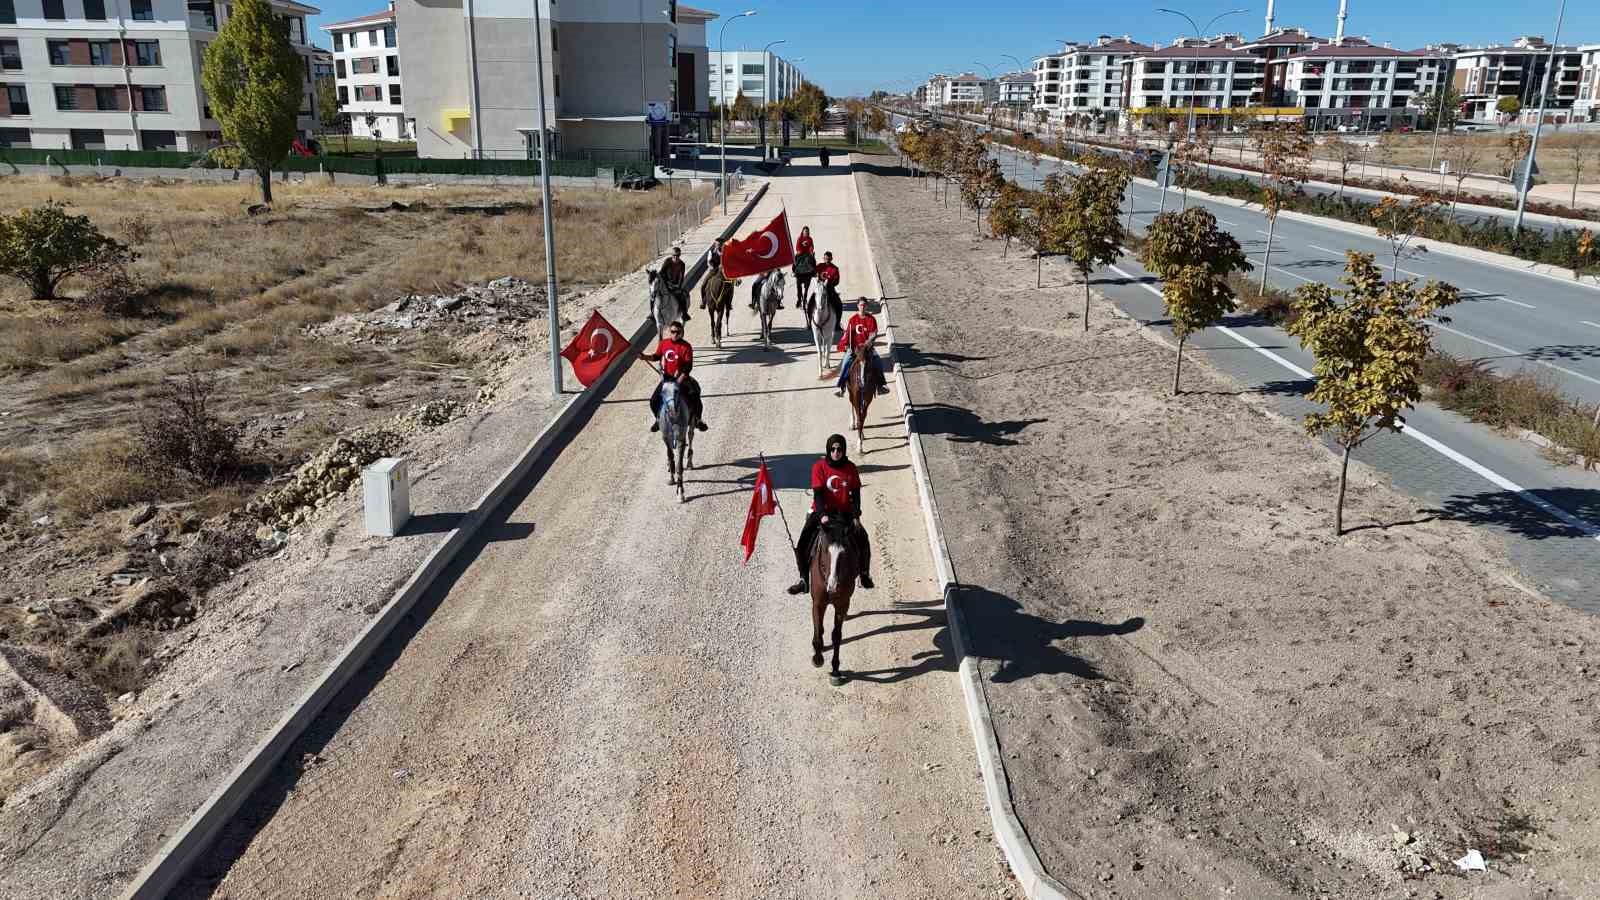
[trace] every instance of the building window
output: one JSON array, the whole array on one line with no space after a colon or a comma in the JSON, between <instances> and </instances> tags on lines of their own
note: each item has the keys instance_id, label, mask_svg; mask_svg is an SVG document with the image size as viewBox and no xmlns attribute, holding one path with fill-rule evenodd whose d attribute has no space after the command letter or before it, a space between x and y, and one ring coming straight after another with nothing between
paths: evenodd
<instances>
[{"instance_id":1,"label":"building window","mask_svg":"<svg viewBox=\"0 0 1600 900\"><path fill-rule=\"evenodd\" d=\"M102 111L115 111L119 109L119 100L117 87L95 87L96 109Z\"/></svg>"},{"instance_id":2,"label":"building window","mask_svg":"<svg viewBox=\"0 0 1600 900\"><path fill-rule=\"evenodd\" d=\"M133 21L155 21L153 5L153 0L131 0L130 4Z\"/></svg>"},{"instance_id":3,"label":"building window","mask_svg":"<svg viewBox=\"0 0 1600 900\"><path fill-rule=\"evenodd\" d=\"M305 43L304 32L304 19L300 17L292 17L288 19L289 27L289 34L291 43L301 45Z\"/></svg>"},{"instance_id":4,"label":"building window","mask_svg":"<svg viewBox=\"0 0 1600 900\"><path fill-rule=\"evenodd\" d=\"M64 4L62 0L43 0L43 17L48 20L65 20Z\"/></svg>"},{"instance_id":5,"label":"building window","mask_svg":"<svg viewBox=\"0 0 1600 900\"><path fill-rule=\"evenodd\" d=\"M747 75L760 75L764 74L764 66L761 64L744 64L742 67L742 74Z\"/></svg>"},{"instance_id":6,"label":"building window","mask_svg":"<svg viewBox=\"0 0 1600 900\"><path fill-rule=\"evenodd\" d=\"M70 55L68 42L64 40L48 40L47 45L48 58L52 66L64 66L69 65Z\"/></svg>"},{"instance_id":7,"label":"building window","mask_svg":"<svg viewBox=\"0 0 1600 900\"><path fill-rule=\"evenodd\" d=\"M140 87L141 107L143 111L160 112L167 112L167 107L164 87Z\"/></svg>"},{"instance_id":8,"label":"building window","mask_svg":"<svg viewBox=\"0 0 1600 900\"><path fill-rule=\"evenodd\" d=\"M11 148L29 148L31 144L30 132L24 128L0 128L0 147Z\"/></svg>"},{"instance_id":9,"label":"building window","mask_svg":"<svg viewBox=\"0 0 1600 900\"><path fill-rule=\"evenodd\" d=\"M105 145L104 131L96 129L70 129L71 149L80 150L105 150Z\"/></svg>"},{"instance_id":10,"label":"building window","mask_svg":"<svg viewBox=\"0 0 1600 900\"><path fill-rule=\"evenodd\" d=\"M140 130L140 144L143 150L178 150L177 140L175 131L165 130Z\"/></svg>"},{"instance_id":11,"label":"building window","mask_svg":"<svg viewBox=\"0 0 1600 900\"><path fill-rule=\"evenodd\" d=\"M0 0L0 24L16 24L14 0Z\"/></svg>"},{"instance_id":12,"label":"building window","mask_svg":"<svg viewBox=\"0 0 1600 900\"><path fill-rule=\"evenodd\" d=\"M158 41L134 41L133 46L134 54L133 65L140 66L161 66L160 46Z\"/></svg>"},{"instance_id":13,"label":"building window","mask_svg":"<svg viewBox=\"0 0 1600 900\"><path fill-rule=\"evenodd\" d=\"M11 116L26 116L30 114L30 110L25 86L10 85L6 87Z\"/></svg>"},{"instance_id":14,"label":"building window","mask_svg":"<svg viewBox=\"0 0 1600 900\"><path fill-rule=\"evenodd\" d=\"M361 86L356 86L356 100L359 102L382 102L381 87L376 85L363 85Z\"/></svg>"},{"instance_id":15,"label":"building window","mask_svg":"<svg viewBox=\"0 0 1600 900\"><path fill-rule=\"evenodd\" d=\"M104 66L117 64L113 53L114 43L109 41L93 41L88 44L90 55L90 64L96 66Z\"/></svg>"},{"instance_id":16,"label":"building window","mask_svg":"<svg viewBox=\"0 0 1600 900\"><path fill-rule=\"evenodd\" d=\"M389 86L389 101L390 105L398 106L402 105L402 96L401 85L398 83L391 83Z\"/></svg>"},{"instance_id":17,"label":"building window","mask_svg":"<svg viewBox=\"0 0 1600 900\"><path fill-rule=\"evenodd\" d=\"M347 105L349 101L347 87L343 86L339 86L337 89L337 102L340 107Z\"/></svg>"},{"instance_id":18,"label":"building window","mask_svg":"<svg viewBox=\"0 0 1600 900\"><path fill-rule=\"evenodd\" d=\"M84 0L84 19L89 20L102 21L106 19L104 4L104 0Z\"/></svg>"},{"instance_id":19,"label":"building window","mask_svg":"<svg viewBox=\"0 0 1600 900\"><path fill-rule=\"evenodd\" d=\"M367 46L372 47L379 46L379 33L377 29L372 29L367 32Z\"/></svg>"},{"instance_id":20,"label":"building window","mask_svg":"<svg viewBox=\"0 0 1600 900\"><path fill-rule=\"evenodd\" d=\"M378 61L377 57L365 57L355 59L351 61L351 70L353 74L376 74L378 71Z\"/></svg>"},{"instance_id":21,"label":"building window","mask_svg":"<svg viewBox=\"0 0 1600 900\"><path fill-rule=\"evenodd\" d=\"M16 40L5 40L0 42L0 68L7 70L20 70L22 66L19 45Z\"/></svg>"},{"instance_id":22,"label":"building window","mask_svg":"<svg viewBox=\"0 0 1600 900\"><path fill-rule=\"evenodd\" d=\"M556 74L554 77L554 96L558 98L561 96L560 83L560 75Z\"/></svg>"},{"instance_id":23,"label":"building window","mask_svg":"<svg viewBox=\"0 0 1600 900\"><path fill-rule=\"evenodd\" d=\"M334 32L332 37L333 43L333 49L336 53L344 50L343 33L339 32Z\"/></svg>"},{"instance_id":24,"label":"building window","mask_svg":"<svg viewBox=\"0 0 1600 900\"><path fill-rule=\"evenodd\" d=\"M384 38L384 46L392 48L397 46L397 38L395 26L391 24L385 26L383 30Z\"/></svg>"},{"instance_id":25,"label":"building window","mask_svg":"<svg viewBox=\"0 0 1600 900\"><path fill-rule=\"evenodd\" d=\"M343 79L347 77L345 61L341 59L335 61L336 78Z\"/></svg>"},{"instance_id":26,"label":"building window","mask_svg":"<svg viewBox=\"0 0 1600 900\"><path fill-rule=\"evenodd\" d=\"M392 77L399 77L398 55L390 55L386 57L387 76Z\"/></svg>"}]
</instances>

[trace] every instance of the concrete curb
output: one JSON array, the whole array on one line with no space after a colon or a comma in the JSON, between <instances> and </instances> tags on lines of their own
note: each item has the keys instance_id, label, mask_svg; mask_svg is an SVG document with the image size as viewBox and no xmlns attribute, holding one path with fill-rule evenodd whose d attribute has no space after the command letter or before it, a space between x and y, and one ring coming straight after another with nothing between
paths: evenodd
<instances>
[{"instance_id":1,"label":"concrete curb","mask_svg":"<svg viewBox=\"0 0 1600 900\"><path fill-rule=\"evenodd\" d=\"M924 452L921 434L916 426L917 410L910 396L894 336L888 304L870 238L865 242L873 272L899 399L931 553L945 606L953 647L959 661L958 673L994 830L1013 873L1029 900L1077 900L1081 897L1046 872L1012 804L1009 783L976 658L971 655L964 616L960 606L960 586L956 578ZM856 203L865 223L857 184Z\"/></svg>"},{"instance_id":2,"label":"concrete curb","mask_svg":"<svg viewBox=\"0 0 1600 900\"><path fill-rule=\"evenodd\" d=\"M483 494L454 530L431 552L378 615L348 645L324 675L320 677L142 869L122 896L126 900L153 900L168 895L203 856L232 818L267 778L292 745L369 660L396 627L517 486L566 432L592 412L622 377L653 334L655 322L647 317L630 336L630 351L612 363L598 383L578 394L532 441L512 466ZM726 240L740 227L768 190L771 182L762 184L720 236ZM705 272L705 253L685 276L689 287Z\"/></svg>"}]
</instances>

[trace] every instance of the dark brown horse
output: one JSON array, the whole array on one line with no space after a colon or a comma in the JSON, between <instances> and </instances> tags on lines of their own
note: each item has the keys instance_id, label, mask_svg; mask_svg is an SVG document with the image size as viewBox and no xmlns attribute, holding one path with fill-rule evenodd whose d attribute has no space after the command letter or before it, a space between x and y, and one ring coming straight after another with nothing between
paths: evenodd
<instances>
[{"instance_id":1,"label":"dark brown horse","mask_svg":"<svg viewBox=\"0 0 1600 900\"><path fill-rule=\"evenodd\" d=\"M709 311L712 339L715 346L720 349L722 345L723 327L732 306L736 281L725 278L720 268L710 270L701 286L701 299Z\"/></svg>"},{"instance_id":2,"label":"dark brown horse","mask_svg":"<svg viewBox=\"0 0 1600 900\"><path fill-rule=\"evenodd\" d=\"M809 581L812 598L813 627L813 666L823 666L823 621L827 607L833 606L831 683L836 686L843 684L844 679L840 672L840 645L842 641L842 625L847 615L859 573L864 569L865 554L870 552L850 519L845 516L833 515L819 527L813 543Z\"/></svg>"},{"instance_id":3,"label":"dark brown horse","mask_svg":"<svg viewBox=\"0 0 1600 900\"><path fill-rule=\"evenodd\" d=\"M848 397L853 413L853 427L856 433L858 455L865 456L864 441L864 426L870 405L876 395L881 377L878 373L878 356L870 344L856 348L850 363L850 370L847 385Z\"/></svg>"}]
</instances>

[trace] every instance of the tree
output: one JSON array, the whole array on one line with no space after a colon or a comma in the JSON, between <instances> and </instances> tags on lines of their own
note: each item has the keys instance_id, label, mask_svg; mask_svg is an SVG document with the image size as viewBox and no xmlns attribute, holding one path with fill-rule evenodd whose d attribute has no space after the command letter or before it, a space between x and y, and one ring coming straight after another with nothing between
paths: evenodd
<instances>
[{"instance_id":1,"label":"tree","mask_svg":"<svg viewBox=\"0 0 1600 900\"><path fill-rule=\"evenodd\" d=\"M874 107L867 113L867 129L869 133L878 134L890 130L890 120L881 108Z\"/></svg>"},{"instance_id":2,"label":"tree","mask_svg":"<svg viewBox=\"0 0 1600 900\"><path fill-rule=\"evenodd\" d=\"M1340 177L1340 190L1338 196L1342 199L1346 185L1349 171L1360 157L1360 149L1354 144L1337 137L1329 137L1322 142L1327 157L1339 167Z\"/></svg>"},{"instance_id":3,"label":"tree","mask_svg":"<svg viewBox=\"0 0 1600 900\"><path fill-rule=\"evenodd\" d=\"M1174 395L1180 393L1181 359L1187 336L1214 324L1234 308L1234 292L1229 284L1229 276L1235 272L1246 272L1252 269L1236 239L1230 234L1219 230L1214 216L1201 206L1178 213L1162 213L1151 222L1139 254L1140 263L1162 280L1162 294L1167 313L1178 341L1173 386Z\"/></svg>"},{"instance_id":4,"label":"tree","mask_svg":"<svg viewBox=\"0 0 1600 900\"><path fill-rule=\"evenodd\" d=\"M316 80L315 91L319 123L325 131L334 130L340 125L344 117L339 107L335 79L324 77Z\"/></svg>"},{"instance_id":5,"label":"tree","mask_svg":"<svg viewBox=\"0 0 1600 900\"><path fill-rule=\"evenodd\" d=\"M1314 357L1315 384L1309 399L1325 405L1327 411L1306 416L1306 431L1314 436L1332 431L1343 453L1335 515L1335 535L1343 534L1342 517L1350 452L1372 435L1384 430L1397 432L1404 423L1403 411L1413 406L1421 395L1421 368L1430 348L1431 328L1427 320L1440 309L1458 302L1461 294L1454 286L1434 281L1420 287L1413 281L1385 281L1371 255L1350 251L1338 301L1333 290L1319 282L1300 286L1293 305L1297 315L1285 327Z\"/></svg>"},{"instance_id":6,"label":"tree","mask_svg":"<svg viewBox=\"0 0 1600 900\"><path fill-rule=\"evenodd\" d=\"M1023 213L1027 198L1026 192L1016 185L1009 182L1005 182L990 208L989 219L992 234L996 237L1004 239L1003 259L1008 254L1010 241L1025 234L1026 223Z\"/></svg>"},{"instance_id":7,"label":"tree","mask_svg":"<svg viewBox=\"0 0 1600 900\"><path fill-rule=\"evenodd\" d=\"M1197 175L1201 165L1207 162L1213 145L1206 131L1198 130L1192 134L1186 134L1181 142L1177 144L1172 153L1172 158L1176 171L1178 183L1182 190L1182 206L1186 209L1190 185Z\"/></svg>"},{"instance_id":8,"label":"tree","mask_svg":"<svg viewBox=\"0 0 1600 900\"><path fill-rule=\"evenodd\" d=\"M982 213L984 206L997 198L1007 184L998 161L992 158L986 158L977 166L975 171L965 175L961 190L962 201L977 214L979 232L981 237Z\"/></svg>"},{"instance_id":9,"label":"tree","mask_svg":"<svg viewBox=\"0 0 1600 900\"><path fill-rule=\"evenodd\" d=\"M1070 200L1069 189L1065 179L1057 172L1053 172L1044 179L1040 190L1033 195L1033 216L1027 223L1027 236L1035 247L1036 265L1036 287L1042 287L1042 258L1046 255L1061 255L1068 249L1066 231L1061 222L1067 214L1066 210Z\"/></svg>"},{"instance_id":10,"label":"tree","mask_svg":"<svg viewBox=\"0 0 1600 900\"><path fill-rule=\"evenodd\" d=\"M1068 195L1065 209L1051 225L1059 234L1058 240L1084 284L1084 331L1088 332L1090 293L1088 278L1095 268L1115 262L1123 253L1124 232L1120 220L1122 196L1129 186L1129 179L1123 172L1105 168L1093 168L1076 177Z\"/></svg>"},{"instance_id":11,"label":"tree","mask_svg":"<svg viewBox=\"0 0 1600 900\"><path fill-rule=\"evenodd\" d=\"M1575 280L1581 280L1584 273L1593 268L1600 262L1600 255L1597 251L1594 232L1588 229L1583 229L1578 236L1576 244L1575 262L1573 272ZM1597 425L1600 425L1600 408L1596 408L1596 415Z\"/></svg>"},{"instance_id":12,"label":"tree","mask_svg":"<svg viewBox=\"0 0 1600 900\"><path fill-rule=\"evenodd\" d=\"M1505 136L1498 158L1501 165L1501 174L1508 177L1512 176L1517 165L1526 159L1532 140L1531 136L1524 132L1514 132Z\"/></svg>"},{"instance_id":13,"label":"tree","mask_svg":"<svg viewBox=\"0 0 1600 900\"><path fill-rule=\"evenodd\" d=\"M1386 196L1370 211L1369 218L1379 235L1389 241L1393 256L1391 279L1398 279L1398 262L1410 243L1428 223L1439 216L1445 204L1443 198L1434 192L1424 190L1403 204L1394 196ZM1426 252L1427 247L1419 245L1417 251Z\"/></svg>"},{"instance_id":14,"label":"tree","mask_svg":"<svg viewBox=\"0 0 1600 900\"><path fill-rule=\"evenodd\" d=\"M1503 96L1497 102L1495 107L1501 118L1501 124L1502 128L1522 110L1521 100L1514 96Z\"/></svg>"},{"instance_id":15,"label":"tree","mask_svg":"<svg viewBox=\"0 0 1600 900\"><path fill-rule=\"evenodd\" d=\"M1568 148L1571 157L1573 172L1573 182L1570 206L1576 207L1578 189L1582 174L1587 164L1593 157L1595 150L1595 144L1589 142L1586 136L1580 133L1567 136L1571 142Z\"/></svg>"},{"instance_id":16,"label":"tree","mask_svg":"<svg viewBox=\"0 0 1600 900\"><path fill-rule=\"evenodd\" d=\"M1290 197L1299 194L1305 181L1309 179L1309 162L1312 144L1301 123L1296 122L1285 125L1259 128L1251 135L1263 172L1261 182L1262 204L1269 221L1269 226L1261 276L1260 293L1265 294L1267 275L1270 270L1270 255L1277 217Z\"/></svg>"},{"instance_id":17,"label":"tree","mask_svg":"<svg viewBox=\"0 0 1600 900\"><path fill-rule=\"evenodd\" d=\"M1482 164L1485 153L1485 146L1466 135L1459 135L1451 139L1446 145L1443 158L1457 186L1452 200L1452 210L1459 201L1464 180L1472 174L1472 169Z\"/></svg>"},{"instance_id":18,"label":"tree","mask_svg":"<svg viewBox=\"0 0 1600 900\"><path fill-rule=\"evenodd\" d=\"M127 246L100 232L86 216L68 214L61 204L50 201L41 206L20 210L12 215L0 215L0 273L20 280L29 286L34 299L54 300L60 283L68 277L123 266L137 257Z\"/></svg>"},{"instance_id":19,"label":"tree","mask_svg":"<svg viewBox=\"0 0 1600 900\"><path fill-rule=\"evenodd\" d=\"M202 80L214 117L220 122L224 139L238 146L250 166L260 178L263 203L271 204L271 169L286 156L295 137L302 92L303 66L288 39L288 22L279 19L266 0L237 0L225 25L205 50Z\"/></svg>"},{"instance_id":20,"label":"tree","mask_svg":"<svg viewBox=\"0 0 1600 900\"><path fill-rule=\"evenodd\" d=\"M1424 107L1428 130L1433 130L1438 128L1451 129L1457 120L1461 101L1460 92L1446 82L1433 92L1420 98ZM1438 120L1443 117L1442 123Z\"/></svg>"},{"instance_id":21,"label":"tree","mask_svg":"<svg viewBox=\"0 0 1600 900\"><path fill-rule=\"evenodd\" d=\"M735 100L728 110L730 117L737 121L745 122L753 127L760 114L760 108L741 90L737 92Z\"/></svg>"}]
</instances>

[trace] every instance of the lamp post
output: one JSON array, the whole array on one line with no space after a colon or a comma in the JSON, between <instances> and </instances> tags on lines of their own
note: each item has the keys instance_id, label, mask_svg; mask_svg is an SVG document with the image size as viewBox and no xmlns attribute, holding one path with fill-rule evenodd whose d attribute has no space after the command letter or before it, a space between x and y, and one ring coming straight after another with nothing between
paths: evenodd
<instances>
[{"instance_id":1,"label":"lamp post","mask_svg":"<svg viewBox=\"0 0 1600 900\"><path fill-rule=\"evenodd\" d=\"M1551 44L1535 127L1528 154L1521 176L1520 182L1517 186L1518 200L1514 231L1514 237L1520 236L1524 215L1527 195L1532 177L1532 171L1556 64L1556 53L1564 17L1565 0L1560 0L1554 38Z\"/></svg>"},{"instance_id":2,"label":"lamp post","mask_svg":"<svg viewBox=\"0 0 1600 900\"><path fill-rule=\"evenodd\" d=\"M725 34L727 26L736 19L756 15L756 10L748 10L730 17L719 30L719 69L724 70L718 73L719 83L720 112L719 135L719 175L722 198L722 213L726 216L728 208L727 200L728 188L726 170L726 125L728 98L726 96L726 82L723 77L727 68L725 49Z\"/></svg>"},{"instance_id":3,"label":"lamp post","mask_svg":"<svg viewBox=\"0 0 1600 900\"><path fill-rule=\"evenodd\" d=\"M1009 54L1002 54L1003 58L1011 60L1017 64L1019 73L1026 72L1031 74L1031 66L1024 63L1021 59ZM1012 111L1013 126L1017 126L1020 113L1020 109Z\"/></svg>"},{"instance_id":4,"label":"lamp post","mask_svg":"<svg viewBox=\"0 0 1600 900\"><path fill-rule=\"evenodd\" d=\"M1236 14L1241 14L1249 11L1242 9L1235 9L1220 14L1212 18L1203 30L1198 26L1193 18L1182 12L1165 8L1157 8L1157 12L1177 15L1189 22L1194 29L1194 36L1197 42L1203 41L1203 33L1209 31L1212 25L1223 18ZM1189 112L1186 133L1191 139L1195 128L1196 110L1195 81L1194 76L1195 72L1191 69L1189 83ZM1165 179L1163 180L1161 205L1164 209L1166 189ZM1200 45L1196 43L1195 63L1199 63ZM1231 85L1226 93L1231 97Z\"/></svg>"},{"instance_id":5,"label":"lamp post","mask_svg":"<svg viewBox=\"0 0 1600 900\"><path fill-rule=\"evenodd\" d=\"M544 253L545 257L547 302L547 315L549 323L552 388L553 396L559 398L562 392L563 374L560 351L560 332L550 176L550 156L548 149L547 110L545 95L544 62L542 47L542 25L539 7L541 0L534 0L534 26L536 85L538 96L538 119Z\"/></svg>"},{"instance_id":6,"label":"lamp post","mask_svg":"<svg viewBox=\"0 0 1600 900\"><path fill-rule=\"evenodd\" d=\"M988 74L991 82L995 80L993 68L984 63L976 61L972 64L982 67ZM986 99L986 92L980 89L980 103ZM988 124L992 127L993 122L991 113L985 117Z\"/></svg>"},{"instance_id":7,"label":"lamp post","mask_svg":"<svg viewBox=\"0 0 1600 900\"><path fill-rule=\"evenodd\" d=\"M772 47L786 42L786 38L767 43L762 52L763 86L763 107L760 111L760 125L762 137L762 158L766 161L768 154L768 147L766 139L767 112L766 105L771 102L770 98L773 92L767 89L775 84L776 79L772 76L772 67L767 58Z\"/></svg>"}]
</instances>

